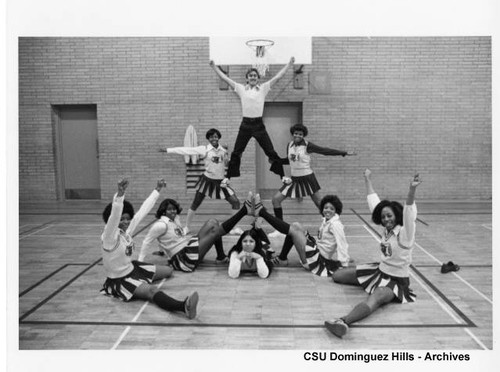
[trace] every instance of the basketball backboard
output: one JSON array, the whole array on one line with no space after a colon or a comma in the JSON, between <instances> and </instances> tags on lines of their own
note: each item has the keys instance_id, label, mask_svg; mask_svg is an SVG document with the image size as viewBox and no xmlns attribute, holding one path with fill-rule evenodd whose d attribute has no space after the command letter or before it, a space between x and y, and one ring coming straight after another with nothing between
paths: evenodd
<instances>
[{"instance_id":1,"label":"basketball backboard","mask_svg":"<svg viewBox=\"0 0 500 372\"><path fill-rule=\"evenodd\" d=\"M253 64L255 59L255 50L246 45L248 40L261 39L271 40L275 43L266 50L266 58L268 64L284 64L288 63L291 57L295 57L295 64L312 64L312 37L280 37L260 36L250 37L209 37L210 51L210 59L214 61L216 65L244 65Z\"/></svg>"}]
</instances>

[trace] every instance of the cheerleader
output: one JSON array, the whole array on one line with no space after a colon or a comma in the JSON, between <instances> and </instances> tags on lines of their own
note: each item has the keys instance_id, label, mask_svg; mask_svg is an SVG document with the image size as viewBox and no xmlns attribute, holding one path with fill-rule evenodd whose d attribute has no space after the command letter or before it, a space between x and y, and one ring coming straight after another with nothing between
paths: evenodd
<instances>
[{"instance_id":1,"label":"cheerleader","mask_svg":"<svg viewBox=\"0 0 500 372\"><path fill-rule=\"evenodd\" d=\"M228 156L227 149L219 145L221 134L217 129L213 128L206 131L206 138L209 142L206 146L190 147L160 148L159 152L166 152L167 154L190 155L197 155L204 159L205 171L196 185L197 189L194 199L187 213L186 226L186 234L192 230L192 222L196 211L203 201L206 195L212 198L221 199L222 195L231 205L233 210L240 210L240 203L234 191L229 185L229 181L225 176L225 168L228 162Z\"/></svg>"},{"instance_id":2,"label":"cheerleader","mask_svg":"<svg viewBox=\"0 0 500 372\"><path fill-rule=\"evenodd\" d=\"M283 219L283 210L281 204L287 198L301 198L305 196L310 196L317 208L320 208L321 198L319 192L320 186L310 166L311 159L310 154L315 153L328 156L352 156L357 154L351 151L342 151L318 146L304 139L308 134L308 128L301 124L296 124L289 129L294 139L287 145L287 158L282 160L283 164L289 164L291 169L291 178L283 177L283 185L273 197L272 202L275 216L280 219ZM268 235L274 237L280 236L280 232L274 231Z\"/></svg>"},{"instance_id":3,"label":"cheerleader","mask_svg":"<svg viewBox=\"0 0 500 372\"><path fill-rule=\"evenodd\" d=\"M379 307L390 302L406 303L415 301L416 296L409 286L409 267L412 261L412 252L415 239L417 208L414 202L416 188L422 181L417 173L411 181L407 198L404 206L397 201L381 200L373 189L371 178L371 171L367 169L364 174L369 209L372 213L372 220L375 224L384 226L382 239L380 243L380 262L363 264L337 271L333 276L334 283L348 284L360 286L369 294L366 300L356 305L347 315L332 321L325 321L325 327L338 338L346 334L351 324L368 316Z\"/></svg>"},{"instance_id":4,"label":"cheerleader","mask_svg":"<svg viewBox=\"0 0 500 372\"><path fill-rule=\"evenodd\" d=\"M269 223L279 232L287 235L292 241L292 246L295 245L302 266L316 275L325 277L332 276L335 271L341 267L347 266L349 262L348 247L343 225L340 220L340 216L342 212L343 204L337 196L329 195L325 196L320 203L320 207L324 218L319 230L318 239L313 238L302 225L296 222L291 225L267 212L260 202L260 198L258 193L255 198L255 215L261 217Z\"/></svg>"},{"instance_id":5,"label":"cheerleader","mask_svg":"<svg viewBox=\"0 0 500 372\"><path fill-rule=\"evenodd\" d=\"M237 243L230 251L228 255L230 258L228 270L228 276L234 279L239 277L241 272L256 272L260 278L267 278L270 274L272 270L272 265L262 240L262 230L259 231L254 228L243 232L240 237Z\"/></svg>"},{"instance_id":6,"label":"cheerleader","mask_svg":"<svg viewBox=\"0 0 500 372\"><path fill-rule=\"evenodd\" d=\"M257 69L252 68L247 71L246 76L247 81L245 85L237 83L231 79L218 68L211 60L210 65L217 75L231 87L240 98L243 116L229 164L227 178L240 177L240 167L242 155L250 139L254 137L261 147L269 159L271 166L270 170L282 178L284 174L279 155L275 151L262 119L263 112L264 108L265 98L271 88L286 72L293 64L295 60L293 56L287 64L272 78L263 84L259 84L260 75Z\"/></svg>"},{"instance_id":7,"label":"cheerleader","mask_svg":"<svg viewBox=\"0 0 500 372\"><path fill-rule=\"evenodd\" d=\"M134 299L141 299L151 301L161 308L170 311L177 311L184 312L189 319L195 318L197 309L198 295L195 291L183 301L172 298L152 284L155 281L170 277L173 271L170 267L153 265L131 259L135 245L132 237L138 225L149 212L157 201L160 191L167 185L163 179L158 181L155 189L143 203L138 212L134 214L134 209L131 203L123 199L129 183L126 179L118 181L118 191L113 198L113 202L107 205L103 212L103 219L105 223L104 231L101 237L103 264L107 278L101 290L104 294L115 297L127 302Z\"/></svg>"},{"instance_id":8,"label":"cheerleader","mask_svg":"<svg viewBox=\"0 0 500 372\"><path fill-rule=\"evenodd\" d=\"M180 225L177 217L181 210L179 203L172 199L166 199L162 201L156 213L157 221L152 225L143 241L139 255L139 260L171 265L176 270L186 272L194 272L207 253L212 245L233 229L236 224L246 215L253 215L252 203L253 197L252 193L249 193L249 197L240 210L227 220L220 224L216 219L209 219L200 229L196 235L190 233L186 234L184 230ZM154 244L157 244L165 257L152 254Z\"/></svg>"}]
</instances>

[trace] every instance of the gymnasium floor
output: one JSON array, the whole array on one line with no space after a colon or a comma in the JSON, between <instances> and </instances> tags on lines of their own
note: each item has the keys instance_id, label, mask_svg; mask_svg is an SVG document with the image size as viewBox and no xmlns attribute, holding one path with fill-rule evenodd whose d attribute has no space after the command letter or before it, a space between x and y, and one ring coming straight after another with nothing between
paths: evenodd
<instances>
[{"instance_id":1,"label":"gymnasium floor","mask_svg":"<svg viewBox=\"0 0 500 372\"><path fill-rule=\"evenodd\" d=\"M172 297L183 298L195 289L200 295L197 319L190 321L182 314L168 313L149 303L137 301L126 304L98 293L104 278L100 252L100 236L103 226L100 214L106 202L21 203L19 221L19 350L33 350L180 349L296 350L301 349L484 350L493 348L492 314L492 214L490 201L450 203L417 201L418 209L417 236L410 273L411 286L418 297L417 302L405 305L389 304L353 326L346 337L339 339L328 333L323 326L324 320L344 315L367 295L358 287L334 284L330 279L317 277L301 268L295 250L290 254L288 267L277 267L267 281L248 275L235 280L227 277L227 266L215 264L215 252L211 250L198 270L192 274L175 272L173 277L160 284ZM381 228L372 224L365 203L344 201L343 221L352 256L356 263L377 261L378 256L377 241ZM300 221L316 233L320 218L309 199L301 203L290 201L283 203L287 222ZM199 225L211 216L223 221L232 212L225 203L207 201L201 206L195 221ZM151 212L138 230L135 240L139 247L154 217ZM460 272L440 274L440 265L451 260L461 266ZM227 235L223 240L226 253L236 241L236 237ZM273 247L279 254L282 238L272 238ZM245 228L252 220L247 216L239 226ZM270 225L264 224L265 231L271 231ZM186 205L190 202L187 198L180 203ZM137 209L141 201L133 201Z\"/></svg>"}]
</instances>

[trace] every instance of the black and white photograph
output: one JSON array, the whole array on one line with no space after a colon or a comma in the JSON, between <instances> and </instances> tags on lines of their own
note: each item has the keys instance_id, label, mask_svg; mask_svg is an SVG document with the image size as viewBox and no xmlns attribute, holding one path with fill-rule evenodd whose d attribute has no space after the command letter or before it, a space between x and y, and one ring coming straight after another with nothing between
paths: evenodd
<instances>
[{"instance_id":1,"label":"black and white photograph","mask_svg":"<svg viewBox=\"0 0 500 372\"><path fill-rule=\"evenodd\" d=\"M5 168L6 303L7 371L93 370L155 368L185 370L319 370L373 368L388 370L438 368L445 370L497 370L498 319L494 312L495 254L495 117L498 45L494 30L500 7L492 1L380 2L255 2L240 4L223 1L174 3L117 1L83 3L7 1Z\"/></svg>"}]
</instances>

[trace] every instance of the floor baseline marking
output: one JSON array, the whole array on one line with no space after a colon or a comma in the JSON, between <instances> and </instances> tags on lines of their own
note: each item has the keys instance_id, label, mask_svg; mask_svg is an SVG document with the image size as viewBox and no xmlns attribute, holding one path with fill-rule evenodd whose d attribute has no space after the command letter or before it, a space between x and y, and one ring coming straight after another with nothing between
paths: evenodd
<instances>
[{"instance_id":1,"label":"floor baseline marking","mask_svg":"<svg viewBox=\"0 0 500 372\"><path fill-rule=\"evenodd\" d=\"M45 230L51 227L52 226L52 222L51 222L41 225L45 227L41 228L36 228L29 230L28 231L28 232L32 231L34 232L28 233L30 234L20 236L19 239L20 240L21 240L32 235L37 233L38 232ZM33 231L34 229L35 231Z\"/></svg>"},{"instance_id":2,"label":"floor baseline marking","mask_svg":"<svg viewBox=\"0 0 500 372\"><path fill-rule=\"evenodd\" d=\"M291 329L298 328L312 329L317 328L324 328L324 324L236 324L212 323L166 323L144 322L115 322L75 321L51 321L27 320L19 322L20 324L31 325L76 325L87 326L91 325L98 326L148 326L171 327L186 327L209 328L287 328ZM384 324L358 324L351 324L349 328L468 328L472 326L463 323L445 324Z\"/></svg>"}]
</instances>

